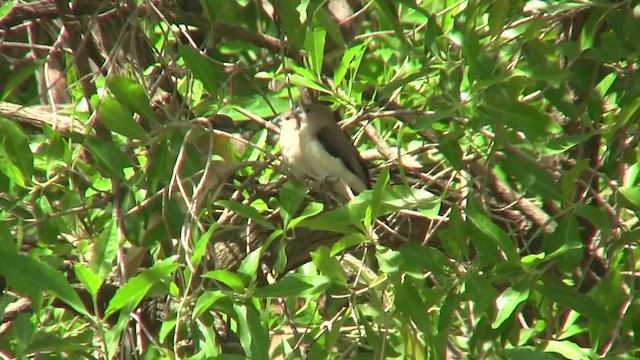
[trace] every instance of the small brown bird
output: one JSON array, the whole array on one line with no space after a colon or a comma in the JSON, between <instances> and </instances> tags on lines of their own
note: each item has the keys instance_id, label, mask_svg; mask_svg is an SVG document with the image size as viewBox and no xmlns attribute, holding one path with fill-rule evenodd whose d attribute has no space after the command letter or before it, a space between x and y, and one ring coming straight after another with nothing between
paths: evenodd
<instances>
[{"instance_id":1,"label":"small brown bird","mask_svg":"<svg viewBox=\"0 0 640 360\"><path fill-rule=\"evenodd\" d=\"M318 180L337 181L341 186L336 187L343 190L345 185L355 192L359 193L371 187L368 170L358 151L351 142L347 134L340 129L330 108L318 103L314 102L302 105L294 110L278 116L274 121L280 128L280 146L283 159L288 165L293 175L302 179L309 177Z\"/></svg>"}]
</instances>

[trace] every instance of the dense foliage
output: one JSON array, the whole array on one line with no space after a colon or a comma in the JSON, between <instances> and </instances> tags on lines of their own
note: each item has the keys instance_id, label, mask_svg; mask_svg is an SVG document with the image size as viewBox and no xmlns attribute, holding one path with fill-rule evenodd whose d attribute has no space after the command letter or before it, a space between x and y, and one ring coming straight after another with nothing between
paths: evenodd
<instances>
[{"instance_id":1,"label":"dense foliage","mask_svg":"<svg viewBox=\"0 0 640 360\"><path fill-rule=\"evenodd\" d=\"M638 252L640 197L640 75L640 6L637 1L373 0L246 0L80 1L6 1L0 7L0 354L5 358L252 358L546 359L637 358L639 350ZM305 97L318 97L336 110L367 163L375 185L346 204L314 184L292 180L278 156L277 129L268 121Z\"/></svg>"}]
</instances>

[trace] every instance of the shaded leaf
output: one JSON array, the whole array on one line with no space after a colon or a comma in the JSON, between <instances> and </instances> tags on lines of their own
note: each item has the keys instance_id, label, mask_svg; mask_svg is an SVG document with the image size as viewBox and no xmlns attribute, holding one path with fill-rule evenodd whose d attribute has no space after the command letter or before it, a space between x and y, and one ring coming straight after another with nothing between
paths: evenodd
<instances>
[{"instance_id":1,"label":"shaded leaf","mask_svg":"<svg viewBox=\"0 0 640 360\"><path fill-rule=\"evenodd\" d=\"M306 24L302 24L300 21L300 15L296 8L299 2L295 0L275 0L273 3L276 14L278 18L278 23L284 33L288 39L288 46L295 49L301 48L306 36Z\"/></svg>"},{"instance_id":2,"label":"shaded leaf","mask_svg":"<svg viewBox=\"0 0 640 360\"><path fill-rule=\"evenodd\" d=\"M221 67L217 64L195 49L185 44L179 44L178 47L179 54L183 57L186 66L201 83L211 96L216 97L219 95L220 88L219 81Z\"/></svg>"},{"instance_id":3,"label":"shaded leaf","mask_svg":"<svg viewBox=\"0 0 640 360\"><path fill-rule=\"evenodd\" d=\"M116 74L111 76L107 81L107 85L118 101L130 109L150 120L156 120L156 116L151 106L150 101L141 84Z\"/></svg>"},{"instance_id":4,"label":"shaded leaf","mask_svg":"<svg viewBox=\"0 0 640 360\"><path fill-rule=\"evenodd\" d=\"M330 255L329 248L325 246L320 246L310 254L313 262L317 269L323 274L329 277L335 283L345 286L347 285L347 277L339 261Z\"/></svg>"},{"instance_id":5,"label":"shaded leaf","mask_svg":"<svg viewBox=\"0 0 640 360\"><path fill-rule=\"evenodd\" d=\"M228 200L221 200L216 200L215 205L232 210L234 212L242 215L255 221L262 226L269 229L274 229L274 226L264 218L264 217L257 209L253 207L236 201Z\"/></svg>"},{"instance_id":6,"label":"shaded leaf","mask_svg":"<svg viewBox=\"0 0 640 360\"><path fill-rule=\"evenodd\" d=\"M544 199L553 199L560 200L562 197L562 191L557 181L548 173L535 164L531 163L524 159L512 155L508 155L499 161L501 165L509 175L513 176L525 188Z\"/></svg>"},{"instance_id":7,"label":"shaded leaf","mask_svg":"<svg viewBox=\"0 0 640 360\"><path fill-rule=\"evenodd\" d=\"M5 119L0 118L0 136L4 152L13 165L17 167L24 178L28 182L33 175L34 170L33 155L29 146L29 140L16 123Z\"/></svg>"},{"instance_id":8,"label":"shaded leaf","mask_svg":"<svg viewBox=\"0 0 640 360\"><path fill-rule=\"evenodd\" d=\"M489 15L489 27L490 31L493 36L497 36L501 33L505 23L509 10L510 4L510 0L497 0L493 1Z\"/></svg>"},{"instance_id":9,"label":"shaded leaf","mask_svg":"<svg viewBox=\"0 0 640 360\"><path fill-rule=\"evenodd\" d=\"M519 262L519 257L515 250L514 245L509 236L486 215L478 201L474 198L471 198L467 210L468 219L480 232L500 248L504 253L508 261L513 262Z\"/></svg>"},{"instance_id":10,"label":"shaded leaf","mask_svg":"<svg viewBox=\"0 0 640 360\"><path fill-rule=\"evenodd\" d=\"M549 279L544 283L537 286L537 290L541 292L543 296L563 306L565 306L589 318L602 322L608 322L609 316L604 308L590 297L587 295L580 293L566 285L555 282Z\"/></svg>"},{"instance_id":11,"label":"shaded leaf","mask_svg":"<svg viewBox=\"0 0 640 360\"><path fill-rule=\"evenodd\" d=\"M112 176L117 178L124 179L124 168L133 166L131 159L127 156L114 144L98 138L93 137L87 140L86 145L89 149L91 153L102 167Z\"/></svg>"},{"instance_id":12,"label":"shaded leaf","mask_svg":"<svg viewBox=\"0 0 640 360\"><path fill-rule=\"evenodd\" d=\"M146 137L146 133L142 127L133 119L133 115L129 109L114 98L110 96L106 96L101 101L98 108L98 119L105 127L111 131L132 139L144 140Z\"/></svg>"},{"instance_id":13,"label":"shaded leaf","mask_svg":"<svg viewBox=\"0 0 640 360\"><path fill-rule=\"evenodd\" d=\"M71 286L63 274L48 265L30 257L0 250L0 275L4 276L8 284L22 292L29 294L36 292L50 292L58 298L66 303L79 313L88 316L88 313L83 303L77 293Z\"/></svg>"},{"instance_id":14,"label":"shaded leaf","mask_svg":"<svg viewBox=\"0 0 640 360\"><path fill-rule=\"evenodd\" d=\"M322 72L323 61L326 31L319 29L313 29L312 31L308 32L306 37L305 42L306 55L311 69L315 74L319 76Z\"/></svg>"},{"instance_id":15,"label":"shaded leaf","mask_svg":"<svg viewBox=\"0 0 640 360\"><path fill-rule=\"evenodd\" d=\"M326 290L333 282L328 276L318 275L319 276L309 275L294 274L292 275L288 275L272 284L256 289L252 296L263 298L272 298L292 296L304 296L320 294Z\"/></svg>"},{"instance_id":16,"label":"shaded leaf","mask_svg":"<svg viewBox=\"0 0 640 360\"><path fill-rule=\"evenodd\" d=\"M528 137L534 140L543 138L549 133L559 133L562 129L548 114L530 105L518 102L508 101L501 101L501 103L491 103L480 108L489 116L484 119L489 123L496 125L505 125L512 129L521 131Z\"/></svg>"}]
</instances>

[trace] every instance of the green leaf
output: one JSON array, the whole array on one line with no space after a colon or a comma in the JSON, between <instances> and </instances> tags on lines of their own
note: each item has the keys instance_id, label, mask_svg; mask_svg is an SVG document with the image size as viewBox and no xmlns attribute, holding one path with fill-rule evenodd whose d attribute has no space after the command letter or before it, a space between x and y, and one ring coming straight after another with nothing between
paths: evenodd
<instances>
[{"instance_id":1,"label":"green leaf","mask_svg":"<svg viewBox=\"0 0 640 360\"><path fill-rule=\"evenodd\" d=\"M98 108L98 119L108 129L113 132L115 132L128 138L141 140L145 139L146 134L143 128L133 119L133 115L127 107L123 105L117 100L110 96L106 96L101 101Z\"/></svg>"},{"instance_id":2,"label":"green leaf","mask_svg":"<svg viewBox=\"0 0 640 360\"><path fill-rule=\"evenodd\" d=\"M242 261L237 271L239 275L241 275L245 284L249 284L256 279L256 276L260 260L263 251L264 245L248 254Z\"/></svg>"},{"instance_id":3,"label":"green leaf","mask_svg":"<svg viewBox=\"0 0 640 360\"><path fill-rule=\"evenodd\" d=\"M25 179L22 173L18 167L13 164L9 157L5 152L4 149L0 148L0 171L9 179L16 184L21 187L25 187L26 183Z\"/></svg>"},{"instance_id":4,"label":"green leaf","mask_svg":"<svg viewBox=\"0 0 640 360\"><path fill-rule=\"evenodd\" d=\"M456 311L460 305L461 301L461 296L454 291L449 291L446 296L444 301L443 301L438 320L438 327L437 327L439 331L447 332L449 328L452 324L452 320L455 316Z\"/></svg>"},{"instance_id":5,"label":"green leaf","mask_svg":"<svg viewBox=\"0 0 640 360\"><path fill-rule=\"evenodd\" d=\"M118 101L147 119L157 121L156 116L150 104L150 100L145 92L143 87L139 83L116 74L111 76L107 81L107 85Z\"/></svg>"},{"instance_id":6,"label":"green leaf","mask_svg":"<svg viewBox=\"0 0 640 360\"><path fill-rule=\"evenodd\" d=\"M400 313L402 313L407 320L411 320L424 334L428 334L432 325L429 323L430 317L425 316L425 311L426 307L424 302L417 290L415 286L406 281L401 283L394 281L393 283L396 293L394 299L394 303Z\"/></svg>"},{"instance_id":7,"label":"green leaf","mask_svg":"<svg viewBox=\"0 0 640 360\"><path fill-rule=\"evenodd\" d=\"M20 348L27 348L31 342L35 331L35 327L31 321L29 313L19 313L13 322L12 327L14 338Z\"/></svg>"},{"instance_id":8,"label":"green leaf","mask_svg":"<svg viewBox=\"0 0 640 360\"><path fill-rule=\"evenodd\" d=\"M30 59L29 61L18 66L16 71L11 72L8 76L3 79L3 87L0 93L0 101L4 101L10 96L14 89L20 89L20 85L30 78L34 76L35 73L42 68L45 63L45 59ZM4 6L0 7L0 13Z\"/></svg>"},{"instance_id":9,"label":"green leaf","mask_svg":"<svg viewBox=\"0 0 640 360\"><path fill-rule=\"evenodd\" d=\"M297 225L303 227L307 227L313 230L325 230L343 233L348 233L352 231L352 227L353 225L349 216L348 208L344 207L341 207L336 209L324 212L317 216L303 220Z\"/></svg>"},{"instance_id":10,"label":"green leaf","mask_svg":"<svg viewBox=\"0 0 640 360\"><path fill-rule=\"evenodd\" d=\"M492 303L497 295L496 291L492 284L485 275L470 274L465 279L464 283L465 287L464 298L474 302L475 305L474 310L474 314L485 314L486 310Z\"/></svg>"},{"instance_id":11,"label":"green leaf","mask_svg":"<svg viewBox=\"0 0 640 360\"><path fill-rule=\"evenodd\" d=\"M285 230L286 229L291 219L295 217L298 209L305 197L307 188L297 181L286 181L280 189L279 197L280 211Z\"/></svg>"},{"instance_id":12,"label":"green leaf","mask_svg":"<svg viewBox=\"0 0 640 360\"><path fill-rule=\"evenodd\" d=\"M9 14L9 13L17 3L17 0L8 0L1 5L0 6L0 20L2 20L5 16Z\"/></svg>"},{"instance_id":13,"label":"green leaf","mask_svg":"<svg viewBox=\"0 0 640 360\"><path fill-rule=\"evenodd\" d=\"M324 246L320 246L310 254L313 262L317 269L323 274L329 277L333 281L338 284L345 286L347 285L347 277L339 261L330 255L329 247Z\"/></svg>"},{"instance_id":14,"label":"green leaf","mask_svg":"<svg viewBox=\"0 0 640 360\"><path fill-rule=\"evenodd\" d=\"M122 152L119 147L111 143L96 137L92 137L87 140L86 145L89 149L91 153L101 166L113 177L123 179L125 178L123 170L127 167L134 167L131 159Z\"/></svg>"},{"instance_id":15,"label":"green leaf","mask_svg":"<svg viewBox=\"0 0 640 360\"><path fill-rule=\"evenodd\" d=\"M529 138L535 140L545 138L548 133L557 133L563 130L561 126L557 123L546 113L528 104L503 99L498 102L489 103L480 107L480 110L486 112L487 116L485 119L489 124L496 125L505 125L510 128L522 132Z\"/></svg>"},{"instance_id":16,"label":"green leaf","mask_svg":"<svg viewBox=\"0 0 640 360\"><path fill-rule=\"evenodd\" d=\"M383 273L387 274L400 272L404 269L403 264L404 266L405 261L404 257L401 252L387 248L383 248L376 252L376 257L378 261L380 269Z\"/></svg>"},{"instance_id":17,"label":"green leaf","mask_svg":"<svg viewBox=\"0 0 640 360\"><path fill-rule=\"evenodd\" d=\"M356 232L348 234L343 237L332 245L331 252L330 251L331 256L335 256L345 250L351 247L364 243L367 239L362 233Z\"/></svg>"},{"instance_id":18,"label":"green leaf","mask_svg":"<svg viewBox=\"0 0 640 360\"><path fill-rule=\"evenodd\" d=\"M509 360L558 360L555 356L548 354L538 350L523 348L518 348L516 349L511 349L499 350L497 353L504 356Z\"/></svg>"},{"instance_id":19,"label":"green leaf","mask_svg":"<svg viewBox=\"0 0 640 360\"><path fill-rule=\"evenodd\" d=\"M308 32L305 41L305 48L311 70L319 77L322 73L324 50L326 34L326 31L319 29L315 29L310 32Z\"/></svg>"},{"instance_id":20,"label":"green leaf","mask_svg":"<svg viewBox=\"0 0 640 360\"><path fill-rule=\"evenodd\" d=\"M292 296L307 296L321 294L333 283L332 279L327 276L319 275L310 275L295 274L291 275L288 275L274 283L257 289L253 294L253 296L263 298L276 298Z\"/></svg>"},{"instance_id":21,"label":"green leaf","mask_svg":"<svg viewBox=\"0 0 640 360\"><path fill-rule=\"evenodd\" d=\"M313 18L329 35L333 41L341 47L345 47L346 43L339 26L330 15L328 11L324 7L319 7L314 14Z\"/></svg>"},{"instance_id":22,"label":"green leaf","mask_svg":"<svg viewBox=\"0 0 640 360\"><path fill-rule=\"evenodd\" d=\"M570 96L566 91L554 87L550 87L542 91L546 99L561 112L570 119L575 120L579 119L580 113L577 107ZM581 136L579 135L566 135L569 136Z\"/></svg>"},{"instance_id":23,"label":"green leaf","mask_svg":"<svg viewBox=\"0 0 640 360\"><path fill-rule=\"evenodd\" d=\"M209 19L210 22L213 26L217 21L219 19L223 19L228 22L232 22L235 17L234 8L234 3L227 0L200 0L199 2L202 6Z\"/></svg>"},{"instance_id":24,"label":"green leaf","mask_svg":"<svg viewBox=\"0 0 640 360\"><path fill-rule=\"evenodd\" d=\"M251 303L242 305L234 304L233 308L236 314L238 323L238 334L243 348L247 357L251 359L268 360L269 339L267 330L260 321L260 314Z\"/></svg>"},{"instance_id":25,"label":"green leaf","mask_svg":"<svg viewBox=\"0 0 640 360\"><path fill-rule=\"evenodd\" d=\"M298 216L291 220L286 229L293 228L297 227L300 223L309 218L321 213L324 208L324 204L316 202L310 202L307 206Z\"/></svg>"},{"instance_id":26,"label":"green leaf","mask_svg":"<svg viewBox=\"0 0 640 360\"><path fill-rule=\"evenodd\" d=\"M202 257L205 253L207 248L208 242L211 238L214 232L217 228L217 223L212 223L209 227L206 232L199 237L195 243L193 253L191 257L191 262L196 268L200 264Z\"/></svg>"},{"instance_id":27,"label":"green leaf","mask_svg":"<svg viewBox=\"0 0 640 360\"><path fill-rule=\"evenodd\" d=\"M288 38L288 44L290 48L300 49L306 37L306 24L302 24L300 21L300 14L296 8L298 6L299 2L295 0L276 0L273 4L281 29Z\"/></svg>"},{"instance_id":28,"label":"green leaf","mask_svg":"<svg viewBox=\"0 0 640 360\"><path fill-rule=\"evenodd\" d=\"M389 172L389 168L385 167L380 173L377 179L372 192L370 206L369 204L371 210L369 219L367 219L367 225L372 226L374 221L379 217L381 207L383 195L390 178Z\"/></svg>"},{"instance_id":29,"label":"green leaf","mask_svg":"<svg viewBox=\"0 0 640 360\"><path fill-rule=\"evenodd\" d=\"M411 208L416 209L428 218L432 218L438 214L440 207L441 199L428 191L421 189L410 188L403 185L396 185L392 186L385 186L377 212L378 216L396 212L401 209L407 209ZM351 224L366 218L370 205L372 201L373 191L366 191L353 198L347 205L348 209L340 208L326 212L309 220L303 221L301 226L310 227L316 229L332 230L342 232L348 232Z\"/></svg>"},{"instance_id":30,"label":"green leaf","mask_svg":"<svg viewBox=\"0 0 640 360\"><path fill-rule=\"evenodd\" d=\"M546 260L557 259L553 262L563 271L571 272L577 267L579 267L582 260L583 253L582 249L583 245L579 231L577 219L573 214L569 214L560 221L554 232L545 236L543 240L543 248L548 255Z\"/></svg>"},{"instance_id":31,"label":"green leaf","mask_svg":"<svg viewBox=\"0 0 640 360\"><path fill-rule=\"evenodd\" d=\"M199 318L206 311L216 302L221 299L225 298L228 296L223 292L219 290L213 291L206 291L200 296L199 296L193 311L193 318Z\"/></svg>"},{"instance_id":32,"label":"green leaf","mask_svg":"<svg viewBox=\"0 0 640 360\"><path fill-rule=\"evenodd\" d=\"M236 213L251 219L255 221L262 226L269 229L276 229L271 223L267 221L264 217L258 210L253 207L236 201L228 200L217 200L214 204L221 207L231 210Z\"/></svg>"},{"instance_id":33,"label":"green leaf","mask_svg":"<svg viewBox=\"0 0 640 360\"><path fill-rule=\"evenodd\" d=\"M620 200L620 204L628 208L636 211L640 210L640 187L635 187L625 186L619 188L619 193L621 196Z\"/></svg>"},{"instance_id":34,"label":"green leaf","mask_svg":"<svg viewBox=\"0 0 640 360\"><path fill-rule=\"evenodd\" d=\"M464 154L462 149L459 143L459 136L451 136L451 134L448 134L443 137L438 146L438 149L443 156L451 163L455 169L460 169L462 165L462 159Z\"/></svg>"},{"instance_id":35,"label":"green leaf","mask_svg":"<svg viewBox=\"0 0 640 360\"><path fill-rule=\"evenodd\" d=\"M592 137L594 135L591 133L584 133L586 134L574 135L565 135L553 138L548 140L544 146L542 150L543 154L548 155L556 155L567 152L568 150Z\"/></svg>"},{"instance_id":36,"label":"green leaf","mask_svg":"<svg viewBox=\"0 0 640 360\"><path fill-rule=\"evenodd\" d=\"M16 289L20 292L31 294L35 292L50 292L58 298L66 303L79 313L88 317L88 313L79 296L71 286L63 274L48 265L30 257L0 250L0 275L4 276L8 284Z\"/></svg>"},{"instance_id":37,"label":"green leaf","mask_svg":"<svg viewBox=\"0 0 640 360\"><path fill-rule=\"evenodd\" d=\"M492 36L496 36L500 35L504 26L509 10L510 4L510 0L497 0L492 2L491 9L489 15L489 28Z\"/></svg>"},{"instance_id":38,"label":"green leaf","mask_svg":"<svg viewBox=\"0 0 640 360\"><path fill-rule=\"evenodd\" d=\"M185 44L178 44L178 50L180 55L184 60L186 67L193 73L194 77L200 81L209 94L215 98L219 96L220 90L220 78L221 66L213 61L195 49Z\"/></svg>"},{"instance_id":39,"label":"green leaf","mask_svg":"<svg viewBox=\"0 0 640 360\"><path fill-rule=\"evenodd\" d=\"M237 292L243 292L246 285L243 281L241 276L233 272L223 269L210 271L202 275L204 277L216 280L221 282Z\"/></svg>"},{"instance_id":40,"label":"green leaf","mask_svg":"<svg viewBox=\"0 0 640 360\"><path fill-rule=\"evenodd\" d=\"M589 296L578 292L575 290L561 283L554 282L548 279L545 283L537 286L537 290L544 296L560 305L565 306L591 319L605 323L609 320L609 315L604 308Z\"/></svg>"},{"instance_id":41,"label":"green leaf","mask_svg":"<svg viewBox=\"0 0 640 360\"><path fill-rule=\"evenodd\" d=\"M507 319L511 317L513 313L519 305L529 298L529 288L517 289L513 287L508 287L495 301L495 306L497 310L497 314L495 319L491 326L494 330L502 325Z\"/></svg>"},{"instance_id":42,"label":"green leaf","mask_svg":"<svg viewBox=\"0 0 640 360\"><path fill-rule=\"evenodd\" d=\"M303 76L299 74L290 74L290 82L295 85L298 85L310 88L326 94L331 94L330 90L329 90L319 83L312 77Z\"/></svg>"},{"instance_id":43,"label":"green leaf","mask_svg":"<svg viewBox=\"0 0 640 360\"><path fill-rule=\"evenodd\" d=\"M117 228L114 221L109 221L98 238L94 247L93 248L90 263L90 267L93 273L97 275L100 279L104 279L112 272L113 266L113 261L118 253L119 247L117 232Z\"/></svg>"},{"instance_id":44,"label":"green leaf","mask_svg":"<svg viewBox=\"0 0 640 360\"><path fill-rule=\"evenodd\" d=\"M576 189L576 181L579 175L588 167L589 163L589 159L579 159L573 167L566 171L564 173L561 178L561 187L563 196L562 200L564 204L572 202L572 198Z\"/></svg>"},{"instance_id":45,"label":"green leaf","mask_svg":"<svg viewBox=\"0 0 640 360\"><path fill-rule=\"evenodd\" d=\"M505 254L507 261L517 263L519 262L519 257L514 248L515 246L507 234L486 215L478 201L474 198L470 198L467 210L467 215L470 222L485 236L500 248Z\"/></svg>"},{"instance_id":46,"label":"green leaf","mask_svg":"<svg viewBox=\"0 0 640 360\"><path fill-rule=\"evenodd\" d=\"M423 274L425 269L430 271L437 275L445 275L444 271L451 269L450 261L436 248L428 246L424 246L417 242L408 242L400 246L399 251L402 255L404 264L403 271L408 272L413 272L421 277Z\"/></svg>"},{"instance_id":47,"label":"green leaf","mask_svg":"<svg viewBox=\"0 0 640 360\"><path fill-rule=\"evenodd\" d=\"M64 353L70 357L81 358L86 355L86 344L80 344L70 341L67 339L45 332L38 332L25 352L34 353ZM70 336L69 338L75 338Z\"/></svg>"},{"instance_id":48,"label":"green leaf","mask_svg":"<svg viewBox=\"0 0 640 360\"><path fill-rule=\"evenodd\" d=\"M119 288L111 299L105 312L106 317L118 310L128 306L135 308L153 285L162 279L168 276L180 266L176 263L177 257L173 256L155 264L154 266L144 271L138 275L128 280L123 286Z\"/></svg>"},{"instance_id":49,"label":"green leaf","mask_svg":"<svg viewBox=\"0 0 640 360\"><path fill-rule=\"evenodd\" d=\"M433 69L428 65L431 65L427 63L420 69L405 76L400 77L393 80L387 83L380 89L378 97L381 98L385 98L391 96L394 92L400 88L402 88L408 84L417 81L426 77L433 73ZM451 111L454 112L453 108Z\"/></svg>"},{"instance_id":50,"label":"green leaf","mask_svg":"<svg viewBox=\"0 0 640 360\"><path fill-rule=\"evenodd\" d=\"M365 42L360 44L354 45L345 51L340 62L338 66L334 72L334 85L337 89L340 86L350 68L353 74L357 73L361 60L366 50L368 42Z\"/></svg>"},{"instance_id":51,"label":"green leaf","mask_svg":"<svg viewBox=\"0 0 640 360\"><path fill-rule=\"evenodd\" d=\"M377 13L380 15L379 20L381 20L392 27L396 35L401 41L406 42L406 39L403 30L402 25L399 20L396 8L393 1L388 0L375 0L376 7Z\"/></svg>"},{"instance_id":52,"label":"green leaf","mask_svg":"<svg viewBox=\"0 0 640 360\"><path fill-rule=\"evenodd\" d=\"M449 256L457 260L461 260L463 256L468 255L468 233L465 221L462 217L462 213L459 206L455 205L452 208L449 218L449 222L447 230L440 231L444 234L438 237L441 239L444 250Z\"/></svg>"},{"instance_id":53,"label":"green leaf","mask_svg":"<svg viewBox=\"0 0 640 360\"><path fill-rule=\"evenodd\" d=\"M102 284L102 280L89 268L83 264L74 264L74 271L76 276L81 282L85 287L91 296L94 297L96 296Z\"/></svg>"},{"instance_id":54,"label":"green leaf","mask_svg":"<svg viewBox=\"0 0 640 360\"><path fill-rule=\"evenodd\" d=\"M589 359L593 358L583 349L576 344L572 342L568 341L560 341L550 340L545 348L545 352L552 352L557 353L561 355L567 359Z\"/></svg>"},{"instance_id":55,"label":"green leaf","mask_svg":"<svg viewBox=\"0 0 640 360\"><path fill-rule=\"evenodd\" d=\"M596 227L599 231L612 231L610 221L610 217L606 210L600 206L596 206L583 203L578 203L576 210L576 214L581 217L587 220Z\"/></svg>"},{"instance_id":56,"label":"green leaf","mask_svg":"<svg viewBox=\"0 0 640 360\"><path fill-rule=\"evenodd\" d=\"M640 96L628 105L624 105L618 114L616 124L618 126L622 126L631 120L632 118L637 112L640 107Z\"/></svg>"},{"instance_id":57,"label":"green leaf","mask_svg":"<svg viewBox=\"0 0 640 360\"><path fill-rule=\"evenodd\" d=\"M543 199L551 199L560 200L562 196L561 188L557 182L548 172L543 170L538 166L520 157L508 155L500 160L500 164L508 175L512 176L524 187L533 193L539 196Z\"/></svg>"},{"instance_id":58,"label":"green leaf","mask_svg":"<svg viewBox=\"0 0 640 360\"><path fill-rule=\"evenodd\" d=\"M25 180L30 181L34 171L33 155L29 146L29 139L22 131L20 127L15 122L0 118L0 136L4 150L4 152L8 158L20 171Z\"/></svg>"}]
</instances>

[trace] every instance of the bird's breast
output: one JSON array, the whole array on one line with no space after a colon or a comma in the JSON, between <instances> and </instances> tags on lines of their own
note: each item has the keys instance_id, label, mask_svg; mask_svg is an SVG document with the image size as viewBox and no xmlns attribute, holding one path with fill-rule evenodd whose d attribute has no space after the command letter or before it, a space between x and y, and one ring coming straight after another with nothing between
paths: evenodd
<instances>
[{"instance_id":1,"label":"bird's breast","mask_svg":"<svg viewBox=\"0 0 640 360\"><path fill-rule=\"evenodd\" d=\"M301 178L314 175L312 171L309 167L305 158L304 147L300 131L292 129L284 129L280 135L280 142L281 152L283 159L288 165L294 176Z\"/></svg>"}]
</instances>

